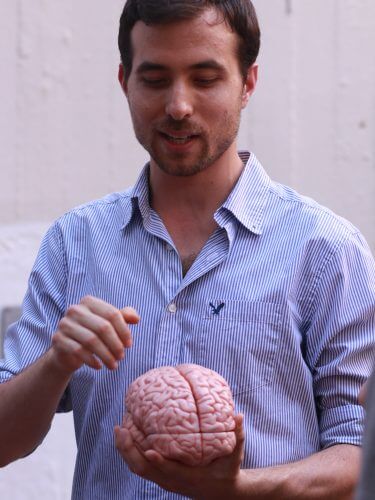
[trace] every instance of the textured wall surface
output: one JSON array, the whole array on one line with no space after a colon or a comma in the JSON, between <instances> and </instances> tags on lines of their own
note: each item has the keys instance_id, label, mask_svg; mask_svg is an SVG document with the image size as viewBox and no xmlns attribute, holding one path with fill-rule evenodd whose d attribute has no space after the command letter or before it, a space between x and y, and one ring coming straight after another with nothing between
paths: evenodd
<instances>
[{"instance_id":1,"label":"textured wall surface","mask_svg":"<svg viewBox=\"0 0 375 500\"><path fill-rule=\"evenodd\" d=\"M112 0L108 2L40 0L13 0L0 2L0 152L0 307L21 303L30 268L35 257L41 236L50 222L71 207L114 190L121 190L134 180L147 157L133 137L127 106L116 79L119 59L116 42L118 20L124 0ZM244 115L239 146L252 148L273 178L290 185L328 206L358 225L375 251L375 54L375 1L369 0L255 0L263 32L258 89ZM0 471L0 497L27 500L34 498L64 500L69 498L75 447L70 415L57 417L50 433L40 448L31 456Z\"/></svg>"}]
</instances>

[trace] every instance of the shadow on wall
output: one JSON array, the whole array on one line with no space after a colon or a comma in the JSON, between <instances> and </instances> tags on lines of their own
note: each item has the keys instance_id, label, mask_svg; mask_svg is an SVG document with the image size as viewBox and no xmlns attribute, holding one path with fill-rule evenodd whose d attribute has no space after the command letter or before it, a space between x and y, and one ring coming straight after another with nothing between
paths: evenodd
<instances>
[{"instance_id":1,"label":"shadow on wall","mask_svg":"<svg viewBox=\"0 0 375 500\"><path fill-rule=\"evenodd\" d=\"M15 322L19 319L21 312L21 307L17 306L8 306L0 309L0 358L2 358L4 353L3 352L3 341L5 333L9 325Z\"/></svg>"}]
</instances>

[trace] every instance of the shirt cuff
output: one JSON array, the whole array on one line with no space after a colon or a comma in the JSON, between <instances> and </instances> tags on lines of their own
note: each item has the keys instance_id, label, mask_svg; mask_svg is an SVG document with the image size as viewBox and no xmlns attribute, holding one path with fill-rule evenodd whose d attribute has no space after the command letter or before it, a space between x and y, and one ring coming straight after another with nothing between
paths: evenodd
<instances>
[{"instance_id":1,"label":"shirt cuff","mask_svg":"<svg viewBox=\"0 0 375 500\"><path fill-rule=\"evenodd\" d=\"M361 445L364 427L365 410L359 405L347 405L340 407L332 408L323 410L320 416L320 436L321 448L324 449L337 444L344 444Z\"/></svg>"}]
</instances>

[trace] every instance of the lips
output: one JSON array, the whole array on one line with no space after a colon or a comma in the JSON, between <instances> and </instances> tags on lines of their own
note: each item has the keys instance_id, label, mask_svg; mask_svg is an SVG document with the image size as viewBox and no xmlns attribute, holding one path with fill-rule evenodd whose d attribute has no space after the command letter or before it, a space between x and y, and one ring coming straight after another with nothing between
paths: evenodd
<instances>
[{"instance_id":1,"label":"lips","mask_svg":"<svg viewBox=\"0 0 375 500\"><path fill-rule=\"evenodd\" d=\"M182 133L174 134L169 133L161 132L161 135L169 142L173 144L179 145L183 145L188 143L197 137L197 135L195 134Z\"/></svg>"},{"instance_id":2,"label":"lips","mask_svg":"<svg viewBox=\"0 0 375 500\"><path fill-rule=\"evenodd\" d=\"M170 142L177 144L185 144L191 140L195 137L194 135L180 136L172 136L168 134L163 134L166 139Z\"/></svg>"}]
</instances>

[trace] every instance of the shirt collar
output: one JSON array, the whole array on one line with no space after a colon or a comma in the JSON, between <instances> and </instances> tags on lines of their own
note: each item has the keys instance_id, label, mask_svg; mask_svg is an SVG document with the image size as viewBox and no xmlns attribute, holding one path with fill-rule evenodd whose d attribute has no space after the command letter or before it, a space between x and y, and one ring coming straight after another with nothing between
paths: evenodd
<instances>
[{"instance_id":1,"label":"shirt collar","mask_svg":"<svg viewBox=\"0 0 375 500\"><path fill-rule=\"evenodd\" d=\"M247 151L240 151L239 155L245 164L242 174L227 199L215 214L215 218L219 224L228 212L234 216L242 225L255 234L261 234L264 215L264 211L271 182L269 177L264 170L254 154Z\"/></svg>"},{"instance_id":2,"label":"shirt collar","mask_svg":"<svg viewBox=\"0 0 375 500\"><path fill-rule=\"evenodd\" d=\"M126 228L134 217L135 213L140 213L144 221L150 217L149 190L149 162L144 165L144 166L134 186L128 191L128 200L127 209L125 212L122 229Z\"/></svg>"},{"instance_id":3,"label":"shirt collar","mask_svg":"<svg viewBox=\"0 0 375 500\"><path fill-rule=\"evenodd\" d=\"M234 216L242 225L255 234L261 234L264 210L271 181L254 154L247 151L240 151L239 155L245 165L242 173L236 184L227 199L219 209L215 212L215 219L220 226L224 226L229 216ZM134 186L129 192L129 208L124 221L123 228L125 228L131 221L136 211L140 213L144 221L150 217L151 211L149 200L149 162L144 167L137 181Z\"/></svg>"}]
</instances>

